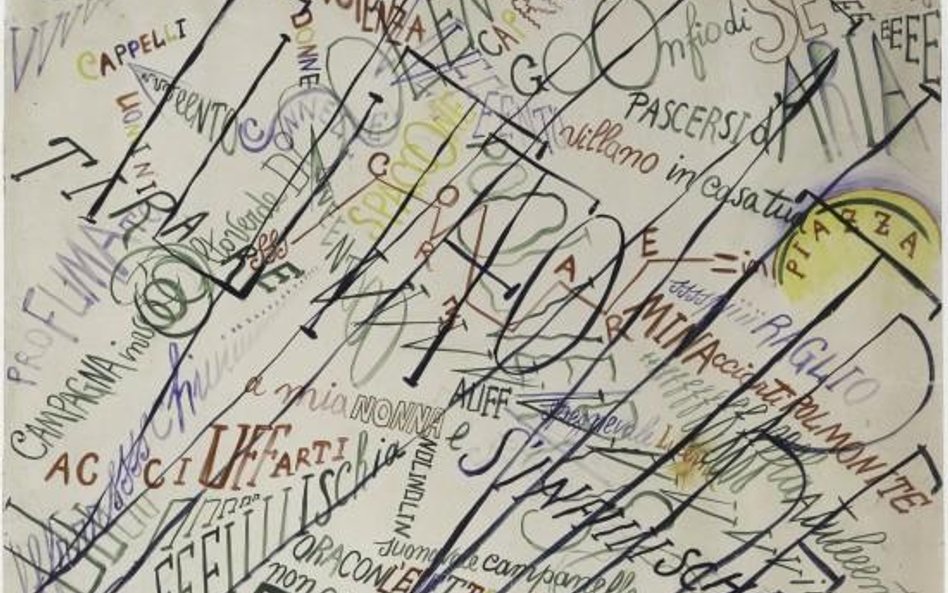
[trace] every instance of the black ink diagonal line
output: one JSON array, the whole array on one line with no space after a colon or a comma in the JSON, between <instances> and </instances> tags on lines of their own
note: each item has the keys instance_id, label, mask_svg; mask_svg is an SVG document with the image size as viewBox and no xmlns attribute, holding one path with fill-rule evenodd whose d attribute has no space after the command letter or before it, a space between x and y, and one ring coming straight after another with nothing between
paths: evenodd
<instances>
[{"instance_id":1,"label":"black ink diagonal line","mask_svg":"<svg viewBox=\"0 0 948 593\"><path fill-rule=\"evenodd\" d=\"M538 557L534 562L540 562L556 551L558 545L562 545L578 533L581 528L593 520L600 514L602 509L599 509L588 516L577 527L566 534L552 547ZM854 164L844 169L846 173L853 171L857 165L866 162L871 156L879 153L884 147L884 145L892 141L896 136L896 134L889 134L877 145L873 147L863 156L856 160ZM725 300L729 300L736 294L736 290L750 277L746 271L745 274L728 292ZM696 335L707 327L711 320L708 320L708 315L706 315L702 322L695 325L692 334ZM690 433L672 449L676 453L688 443L690 438L694 438L697 433ZM725 302L718 302L709 313L713 315L712 320L724 309ZM671 358L680 354L683 350L683 343L678 346L674 352L658 366L663 367ZM706 417L699 426L704 426L720 413L723 408L719 406L710 416ZM902 129L907 122L916 115L913 109L900 123L897 128ZM757 260L748 270L751 274L756 272L756 269L765 258L765 256ZM823 191L824 195L834 187L844 177L840 176ZM623 489L624 493L631 490L642 481L638 479ZM730 401L736 396L733 394L722 401L722 405ZM667 462L668 458L664 458L660 463L656 462L655 467ZM874 268L881 258L877 257L872 266ZM773 250L782 242L777 242L769 250ZM644 383L640 382L634 389L635 391ZM743 392L747 388L742 386L739 392ZM498 593L503 593L506 589L506 587L498 591ZM928 96L920 102L924 103L928 100ZM508 586L517 580L516 578L508 584ZM643 476L647 477L651 473L647 473ZM815 202L810 208L816 207ZM782 357L786 353L779 353ZM653 368L653 373L649 373L650 377L654 372ZM790 236L788 232L785 236ZM801 108L803 107L798 103Z\"/></svg>"},{"instance_id":2,"label":"black ink diagonal line","mask_svg":"<svg viewBox=\"0 0 948 593\"><path fill-rule=\"evenodd\" d=\"M815 385L804 394L809 398L832 377L860 355L865 350L884 335L899 322L906 324L919 340L923 347L928 372L924 394L915 410L901 423L881 436L855 443L834 447L817 447L789 442L785 443L787 447L796 451L806 453L821 453L835 454L842 452L854 450L856 444L865 447L884 441L898 433L910 423L927 407L934 393L935 381L935 361L932 349L919 326L913 320L903 313L899 313L864 342L838 365L825 375L819 378Z\"/></svg>"},{"instance_id":3,"label":"black ink diagonal line","mask_svg":"<svg viewBox=\"0 0 948 593\"><path fill-rule=\"evenodd\" d=\"M695 325L691 333L695 337L712 322L723 309L727 301L731 299L737 291L757 269L762 261L766 258L766 254L751 265L742 277L731 288L726 294L726 298L716 304L703 320ZM572 530L565 535L552 547L538 557L534 562L540 562L556 551L556 545L562 545L578 533L582 526L595 519L603 511L600 509L590 514L576 529ZM870 149L867 153L856 160L854 164L843 169L847 173L853 171L857 165L865 162L873 155L877 154L890 142L895 138L897 134L888 134L880 143ZM680 355L684 348L684 342L682 342L669 357L664 360L657 368L663 367L674 357ZM896 128L901 130L908 121L915 116L915 109L904 118ZM689 436L687 436L673 448L677 452L687 444ZM724 408L720 407L701 423L704 425L717 415ZM824 190L823 194L832 189L844 177L840 176ZM781 242L777 241L767 252L773 251ZM803 100L796 104L798 111L802 108ZM628 490L637 485L641 480L635 480ZM632 391L636 391L645 382L640 382ZM550 471L546 471L539 479L543 479ZM646 380L655 373L653 368ZM731 400L730 397L723 400L722 404ZM927 97L920 102L925 103L930 98ZM498 591L498 593L503 593L507 587ZM874 262L873 266L881 259L877 258ZM794 229L791 227L785 237ZM696 433L689 433L693 439ZM516 577L508 585L518 580ZM661 463L665 463L668 459L663 459ZM657 462L654 467L661 465ZM816 206L815 202L810 209ZM650 474L646 473L645 478Z\"/></svg>"},{"instance_id":4,"label":"black ink diagonal line","mask_svg":"<svg viewBox=\"0 0 948 593\"><path fill-rule=\"evenodd\" d=\"M797 547L811 535L823 529L837 517L848 509L850 505L890 476L896 474L904 467L920 456L931 467L933 462L925 447L920 444L917 449L902 460L877 477L867 481L865 485L844 501L833 511L821 515L821 519L816 522L801 535L781 550L760 569L753 574L748 576L744 584L732 590L738 593L748 590L781 559L789 553L793 548Z\"/></svg>"},{"instance_id":5,"label":"black ink diagonal line","mask_svg":"<svg viewBox=\"0 0 948 593\"><path fill-rule=\"evenodd\" d=\"M226 134L236 123L238 115L253 96L264 77L273 66L285 47L291 40L284 32L280 37L279 43L263 66L259 71L237 106L226 120L219 135L206 152L194 173L186 184L179 197L154 235L156 237L169 233L164 229L172 222L189 195L191 189L206 168L214 154L221 145Z\"/></svg>"},{"instance_id":6,"label":"black ink diagonal line","mask_svg":"<svg viewBox=\"0 0 948 593\"><path fill-rule=\"evenodd\" d=\"M411 230L419 219L418 217L408 224L384 250L379 247L392 230L411 200L419 185L450 144L450 141L473 109L473 103L458 121L436 150L433 156L415 182L407 195L402 199L382 231L369 248L365 256L336 283L321 291L324 293L332 290L333 294L328 299L324 299L319 294L314 300L326 301L324 305L304 324L304 332L311 338L315 337L314 327L332 304L337 296L344 293L361 277L365 274L373 263L393 244ZM387 306L395 294L400 293L402 286L397 291L384 298L377 307ZM412 284L409 280L402 285Z\"/></svg>"},{"instance_id":7,"label":"black ink diagonal line","mask_svg":"<svg viewBox=\"0 0 948 593\"><path fill-rule=\"evenodd\" d=\"M835 60L835 52L821 64L821 74L805 94L805 98L797 102L796 109L791 110L790 117L785 119L768 141L759 151L749 166L745 168L741 176L746 175L750 168L766 151L768 145L775 139L782 129L791 122L807 102L815 96L816 90L831 70ZM459 555L457 559L447 567L440 578L462 562L506 520L521 502L517 501L505 509L497 519ZM550 414L554 415L565 403L568 398L591 374L600 358L612 348L637 319L639 315L633 315L624 323L624 327L605 347L597 360L590 364L579 381L561 399ZM689 248L697 239L703 229L707 227L723 208L723 200L706 216L679 255L678 260L685 256ZM611 411L612 413L627 401L649 378L655 374L677 354L673 353L619 401L615 403ZM556 461L535 480L533 487L544 479L559 467L568 455L564 455ZM440 551L446 553L460 536L466 523L461 523ZM592 430L587 430L581 438L571 445L569 452L575 452L592 436ZM513 464L522 453L527 444L519 448L499 475L503 475L504 471ZM654 294L674 271L676 267L672 266L663 278L652 289L650 294ZM713 161L709 168L715 165L737 148L733 145L719 157ZM548 418L536 426L527 443L550 421ZM422 580L435 570L429 567L427 574L422 574ZM744 281L751 276L745 273ZM477 501L482 505L487 499ZM691 340L698 336L696 331ZM431 566L436 566L438 562L433 562ZM625 248L632 244L627 242ZM424 589L418 593L426 593ZM510 584L517 581L516 577ZM720 310L711 319L716 317ZM732 188L738 184L732 184ZM489 488L484 492L490 492Z\"/></svg>"},{"instance_id":8,"label":"black ink diagonal line","mask_svg":"<svg viewBox=\"0 0 948 593\"><path fill-rule=\"evenodd\" d=\"M802 484L798 495L786 507L771 523L756 531L756 535L748 539L713 563L713 568L709 567L708 573L716 571L737 559L749 550L755 547L759 541L770 534L775 528L789 517L803 500L807 485L805 469L798 456L783 447L782 443L769 433L793 412L797 403L804 401L801 396L790 405L783 408L781 413L746 431L742 431L739 440L747 440L746 444L737 452L732 455L730 460L723 468L716 470L710 479L705 481L697 491L688 497L664 519L653 527L632 538L633 543L594 573L586 582L575 589L572 593L580 593L588 589L589 585L626 560L633 561L641 552L632 554L640 544L657 533L671 528L679 516L684 513L705 489L711 486L718 477L726 474L731 465L738 462L748 450L754 449L757 442L764 439L787 454L798 471ZM621 542L608 542L605 547L610 550L615 546L619 546ZM696 576L693 582L699 582L704 576ZM754 434L754 438L748 438L750 433ZM613 493L620 491L616 489Z\"/></svg>"},{"instance_id":9,"label":"black ink diagonal line","mask_svg":"<svg viewBox=\"0 0 948 593\"><path fill-rule=\"evenodd\" d=\"M140 145L146 137L153 124L157 121L165 105L176 90L176 86L203 52L205 44L236 0L225 0L221 8L171 81L158 103L139 133L132 142L117 166L113 175L87 213L83 218L89 222L95 225L95 217L104 204L118 179L133 154L138 151Z\"/></svg>"},{"instance_id":10,"label":"black ink diagonal line","mask_svg":"<svg viewBox=\"0 0 948 593\"><path fill-rule=\"evenodd\" d=\"M201 322L198 329L189 341L182 354L175 368L169 376L159 396L154 403L147 417L141 428L138 436L135 441L134 449L144 436L145 431L151 423L160 406L163 401L168 389L176 374L177 368L182 364L186 357L185 355L191 348L204 327L209 320L214 307L213 306L223 295L225 291L221 291L215 298ZM103 535L104 531L95 535L87 544L85 548L77 553L75 558L71 561L67 561L65 569L53 571L53 577L41 585L37 593L57 576L63 573L76 564L83 555L89 551L96 540ZM78 532L76 537L67 547L66 554L79 540L79 534L83 533L88 527L92 514L90 518L85 521L82 529ZM121 518L128 509L132 508L133 504L129 504L120 511L117 516L112 519L113 522ZM355 133L357 135L367 120L371 110L371 105L365 115L360 126ZM188 447L188 449L196 443L199 437L206 431L208 424L201 430ZM298 213L296 218L291 222L285 233L292 229L292 226L305 209L305 205ZM98 508L101 504L107 492L105 490L96 503L95 507ZM240 398L243 394L233 401L231 405L225 408L224 413L231 408ZM257 270L258 277L266 267L264 266ZM318 188L310 195L310 199L318 193ZM257 439L252 439L248 446L254 445ZM344 156L344 150L339 157ZM331 176L327 175L326 180ZM160 475L164 475L164 470Z\"/></svg>"},{"instance_id":11,"label":"black ink diagonal line","mask_svg":"<svg viewBox=\"0 0 948 593\"><path fill-rule=\"evenodd\" d=\"M215 419L221 417L234 406L243 394L241 394L229 405L216 416ZM208 426L216 420L212 420L208 425L204 427L192 441L189 445L185 452L196 443L201 435L206 431ZM235 456L242 452L247 450L255 444L258 439L257 437L254 437L244 448L237 452L235 452ZM298 397L289 402L285 408L279 412L277 418L283 414L291 407L294 402ZM314 375L306 385L300 392L297 396L301 395L305 388L315 380L318 373ZM364 117L361 126L360 124L359 131L362 127L367 120L371 110L367 110L365 118ZM123 511L119 514L119 518L127 510L132 506L134 506L130 504L122 510ZM279 352L278 356L282 354L286 349L290 345L287 343ZM293 223L295 223L295 219L289 226L285 232L289 232L292 228ZM297 331L293 335L290 339L291 341L301 332ZM171 464L169 464L168 468L160 474L160 477L164 475ZM275 362L275 359L268 364L266 368L267 368ZM82 557L77 554L77 558L73 562L73 563L77 562L79 557ZM318 192L318 187L317 190L312 193L314 197ZM101 533L96 535L95 539L102 535ZM173 372L170 378L169 376L169 382L174 375ZM88 546L83 552L87 552L89 548ZM340 349L345 342L340 344ZM183 453L177 457L179 458L184 454ZM147 425L147 424L143 427L143 431ZM437 156L436 156L434 160L437 160ZM185 357L182 357L182 362ZM151 420L149 417L149 424ZM359 133L357 130L356 135ZM329 176L325 177L328 179ZM220 294L218 297L219 298ZM328 360L327 363L328 365ZM118 516L116 519L117 520ZM125 582L127 581L122 581Z\"/></svg>"},{"instance_id":12,"label":"black ink diagonal line","mask_svg":"<svg viewBox=\"0 0 948 593\"><path fill-rule=\"evenodd\" d=\"M49 577L38 585L34 592L40 593L77 564L107 530L100 530L86 540L84 548L78 548L73 559L69 559L69 551L80 542L81 535L91 527L93 518L99 511L108 492L109 484L93 505L88 516L81 524L74 539L68 543L59 562L50 570ZM139 444L143 438L146 430L163 404L173 380L188 354L209 321L216 305L224 294L221 290L212 300L204 317L198 325L195 331L182 350L181 355L162 387L158 396L154 401L130 450L137 450ZM129 504L120 511L114 518L109 518L112 522L116 521L133 505Z\"/></svg>"},{"instance_id":13,"label":"black ink diagonal line","mask_svg":"<svg viewBox=\"0 0 948 593\"><path fill-rule=\"evenodd\" d=\"M417 386L419 378L433 358L435 353L453 326L460 309L469 297L474 288L479 282L481 277L489 274L489 270L500 251L515 222L520 216L528 203L545 179L544 175L540 177L526 199L522 200L515 214L505 226L494 244L483 265L479 266L474 281L469 283L457 306L453 308L445 324L444 323L433 341L426 350L421 360L411 374L403 379L411 386ZM449 240L446 236L445 241Z\"/></svg>"},{"instance_id":14,"label":"black ink diagonal line","mask_svg":"<svg viewBox=\"0 0 948 593\"><path fill-rule=\"evenodd\" d=\"M214 308L214 304L221 298L226 291L222 286L222 291L213 299L212 303L194 335L189 340L178 362L170 374L147 416L147 420L143 424L135 441L134 449L141 441L146 430L150 425L155 415L163 402L168 389L180 366L186 358L186 354L191 348L204 327L209 320ZM67 559L69 550L78 543L80 535L89 527L92 514L90 518L83 522L82 528L78 532L76 538L68 544L65 555L61 561L65 561L65 568L59 567L52 572L53 577L40 584L36 593L40 592L58 576L77 564L80 559L89 551L94 543L103 535L104 531L94 535L86 545L84 549L77 551L76 557L72 560ZM128 504L111 520L116 521L123 516L126 511L134 505ZM95 509L100 508L108 490L102 493L95 504ZM265 269L264 265L257 272L258 277ZM371 105L363 121L363 126L371 109ZM203 276L208 277L201 272Z\"/></svg>"},{"instance_id":15,"label":"black ink diagonal line","mask_svg":"<svg viewBox=\"0 0 948 593\"><path fill-rule=\"evenodd\" d=\"M92 539L91 537L92 541L87 545L85 549L80 552L78 552L76 556L73 560L68 563L70 567L74 566L83 555L88 552L89 549L91 549L91 546L94 542L96 540L100 537L101 537L102 533L98 533ZM278 356L283 354L282 353L288 348L290 342L296 338L300 332L296 331L290 339L287 344L284 345L281 349L278 355ZM149 425L153 416L153 413L149 418L148 420L142 428L142 432L141 432L137 441L141 441L140 440L144 433L145 428ZM114 520L116 520L121 517L124 513L126 511L134 505L131 505L131 504L126 507L122 509L122 510L119 514ZM43 583L42 583L37 591L40 591L52 581L54 579L50 579ZM163 395L167 389L167 385L166 383L165 389L159 397L159 398L155 403L156 407L159 404L163 397ZM270 361L271 362L267 364L265 368L270 368L268 367L275 363L275 357L274 359ZM170 382L174 376L176 369L169 376L168 382L171 383ZM197 337L197 333L196 335L192 337L191 343L190 341L189 344L188 349ZM363 125L368 117L370 110L367 110L366 116L363 120ZM194 445L195 442L197 442L197 437L194 439L189 446L189 448ZM102 496L100 497L99 501L100 502L96 504L100 504L106 493L104 492ZM70 545L70 547L75 544L78 540L78 536L77 535L77 539L73 541ZM206 431L207 427L206 425L199 434L203 434L204 431ZM255 443L256 439L255 437L248 446L250 446ZM183 355L179 361L179 365L185 358ZM292 223L287 230L288 231L284 231L287 232L292 229ZM352 81L352 85L354 86L355 83L357 79ZM317 187L317 191L312 194L314 195L319 192ZM205 323L209 317L208 313L208 317L205 318ZM163 471L161 475L165 475ZM217 298L220 298L220 293ZM239 395L237 399L241 398L240 397ZM223 414L223 412L222 412L219 416ZM82 532L83 531L78 532L81 534ZM363 126L360 126L360 130L361 128ZM187 352L187 349L184 351ZM352 87L350 87L350 91L351 89ZM436 161L437 157L435 157ZM261 270L263 269L262 267ZM180 454L179 457L180 459Z\"/></svg>"}]
</instances>

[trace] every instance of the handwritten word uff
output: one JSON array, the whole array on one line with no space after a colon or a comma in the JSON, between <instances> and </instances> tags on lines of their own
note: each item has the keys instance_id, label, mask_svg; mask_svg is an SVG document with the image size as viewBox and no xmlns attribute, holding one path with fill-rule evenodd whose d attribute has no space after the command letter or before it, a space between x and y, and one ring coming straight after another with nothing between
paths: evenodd
<instances>
[{"instance_id":1,"label":"handwritten word uff","mask_svg":"<svg viewBox=\"0 0 948 593\"><path fill-rule=\"evenodd\" d=\"M492 411L492 418L496 419L500 417L501 409L506 409L508 404L508 396L512 391L510 387L500 387L492 384L482 383L476 398L473 390L469 390L463 377L459 383L452 398L452 405L457 405L462 409L472 412L477 412L482 417L488 416Z\"/></svg>"},{"instance_id":2,"label":"handwritten word uff","mask_svg":"<svg viewBox=\"0 0 948 593\"><path fill-rule=\"evenodd\" d=\"M360 431L354 459L343 461L337 469L330 468L321 470L318 487L328 505L324 511L313 515L312 490L316 490L313 473L306 474L292 486L283 488L282 495L246 496L236 497L205 498L200 505L190 506L186 498L172 500L155 533L174 525L168 521L174 509L191 525L188 529L178 528L161 549L169 552L160 557L152 570L157 591L174 591L162 582L179 582L178 593L186 593L190 567L193 562L205 568L203 572L204 591L234 591L236 578L244 579L271 558L274 552L293 540L299 540L294 550L311 537L314 544L316 539L308 527L314 522L323 525L328 522L334 509L357 497L359 492L367 487L367 481L378 474L380 470L401 457L397 443L388 446L387 450L376 449L373 457L366 431ZM305 590L311 579L299 578L295 570L287 572L278 562L270 562L271 572L270 579L279 578L281 583L294 582ZM345 493L341 492L342 478L351 477L356 485ZM341 571L344 554L340 551L329 556ZM291 516L291 498L298 504L299 523L295 523ZM265 585L257 590L274 592ZM201 531L193 529L200 523ZM329 587L324 593L335 591Z\"/></svg>"},{"instance_id":3,"label":"handwritten word uff","mask_svg":"<svg viewBox=\"0 0 948 593\"><path fill-rule=\"evenodd\" d=\"M117 70L116 61L119 67L124 65L124 55L133 61L137 54L141 55L150 53L185 38L184 25L186 18L180 18L173 22L178 27L172 27L170 23L163 26L163 33L160 37L155 29L122 43L115 45L111 52L107 51L101 51L97 61L95 52L89 51L84 51L78 55L76 65L79 75L86 80L94 80L103 78L109 73ZM98 62L98 74L94 68ZM114 54L115 61L111 60Z\"/></svg>"}]
</instances>

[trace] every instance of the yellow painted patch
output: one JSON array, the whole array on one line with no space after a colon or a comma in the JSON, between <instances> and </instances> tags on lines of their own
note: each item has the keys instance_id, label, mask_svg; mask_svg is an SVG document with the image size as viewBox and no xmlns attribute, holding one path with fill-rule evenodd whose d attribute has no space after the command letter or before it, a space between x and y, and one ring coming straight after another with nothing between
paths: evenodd
<instances>
[{"instance_id":1,"label":"yellow painted patch","mask_svg":"<svg viewBox=\"0 0 948 593\"><path fill-rule=\"evenodd\" d=\"M778 282L790 300L796 302L825 298L840 291L879 254L827 208L817 207L807 217L802 224L781 246L776 255L775 266ZM845 192L826 201L839 216L857 228L863 235L928 284L937 284L940 235L937 224L925 208L915 199L895 191L875 189L865 189ZM891 275L893 290L887 292L890 298L896 299L907 286L891 266L882 265L877 272Z\"/></svg>"},{"instance_id":2,"label":"yellow painted patch","mask_svg":"<svg viewBox=\"0 0 948 593\"><path fill-rule=\"evenodd\" d=\"M680 457L671 464L671 470L677 487L684 489L689 487L692 481L698 482L701 477L707 473L707 469L703 461L707 453L701 445L694 444L688 446L682 450Z\"/></svg>"}]
</instances>

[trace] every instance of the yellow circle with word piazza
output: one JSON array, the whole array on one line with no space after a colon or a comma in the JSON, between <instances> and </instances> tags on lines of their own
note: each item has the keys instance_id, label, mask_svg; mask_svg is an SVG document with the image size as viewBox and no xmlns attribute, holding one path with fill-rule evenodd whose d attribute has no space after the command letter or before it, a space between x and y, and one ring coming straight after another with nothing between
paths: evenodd
<instances>
[{"instance_id":1,"label":"yellow circle with word piazza","mask_svg":"<svg viewBox=\"0 0 948 593\"><path fill-rule=\"evenodd\" d=\"M902 193L880 189L862 189L847 192L826 200L826 206L815 206L803 222L784 242L776 253L774 265L778 281L787 297L794 302L825 298L837 293L854 280L880 253L849 227L855 227L866 238L929 285L937 284L940 238L938 226L925 207L916 200ZM875 273L890 273L893 299L910 288L891 266L882 263Z\"/></svg>"}]
</instances>

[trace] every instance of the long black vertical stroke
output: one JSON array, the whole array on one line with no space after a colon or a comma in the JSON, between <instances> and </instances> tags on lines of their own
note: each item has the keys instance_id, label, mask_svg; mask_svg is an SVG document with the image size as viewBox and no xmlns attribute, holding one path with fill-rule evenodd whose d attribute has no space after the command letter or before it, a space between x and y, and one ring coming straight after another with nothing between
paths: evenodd
<instances>
[{"instance_id":1,"label":"long black vertical stroke","mask_svg":"<svg viewBox=\"0 0 948 593\"><path fill-rule=\"evenodd\" d=\"M740 288L757 270L761 261L766 260L767 254L759 258L755 262L716 305L713 309L709 311L701 321L696 323L692 331L666 359L641 382L633 388L632 392L617 402L613 409L618 408L653 375L681 353L723 310L729 300L731 300ZM834 188L853 170L871 158L880 151L895 138L902 128L910 122L931 97L927 96L920 101L882 140L838 175L823 191L824 196ZM588 440L591 432L588 430L560 459L555 462L540 475L531 487L535 486L551 474L559 465ZM499 526L500 521L497 521L473 544L467 548L445 572L445 574L465 560L476 548L482 542ZM578 526L560 541L566 541L581 530L585 526L602 513L602 508L588 517ZM812 96L819 84L815 84L808 91L806 100L798 100L794 105L793 113L799 113L807 102ZM460 535L460 530L456 529L446 544L441 550L443 557ZM558 549L554 547L549 549L540 555L531 565L535 565L554 553ZM635 320L636 316L632 316L626 322L621 330L617 332L616 339L625 333ZM429 578L438 562L432 562L423 578ZM776 241L767 251L769 255L780 245L780 241ZM521 447L507 466L511 466L516 457L525 447ZM821 80L825 78L829 71L829 68L823 70ZM509 516L509 509L502 515L501 520ZM570 394L566 394L560 403L565 402ZM508 590L510 585L500 590L499 593ZM423 593L431 587L421 589L418 593ZM583 380L589 375L591 369L584 374ZM616 340L613 340L604 351L612 346ZM520 577L515 577L510 583L516 582ZM537 430L543 426L548 419L538 426ZM474 503L476 505L483 504L483 500ZM808 209L816 207L815 201ZM657 468L660 464L656 463L652 468ZM723 202L718 205L718 209L723 206ZM514 503L511 507L518 505L519 501ZM792 226L785 235L792 231ZM490 489L485 492L485 499ZM469 521L472 517L465 517ZM776 133L771 139L776 138ZM685 444L680 444L682 448ZM574 391L576 386L570 392Z\"/></svg>"},{"instance_id":2,"label":"long black vertical stroke","mask_svg":"<svg viewBox=\"0 0 948 593\"><path fill-rule=\"evenodd\" d=\"M166 226L171 223L189 195L191 189L208 165L212 156L219 148L226 134L236 123L238 115L255 93L257 88L267 73L271 69L290 40L289 36L284 33L280 35L280 41L264 65L259 71L237 106L225 121L220 133L208 150L184 188L160 227L155 233L156 237L164 234Z\"/></svg>"},{"instance_id":3,"label":"long black vertical stroke","mask_svg":"<svg viewBox=\"0 0 948 593\"><path fill-rule=\"evenodd\" d=\"M84 520L74 539L67 544L66 553L49 572L49 577L38 585L35 593L40 593L60 576L76 565L92 548L96 541L108 530L104 528L89 538L84 548L78 550L73 560L68 558L68 551L79 543L81 534L90 528L93 516L101 506L108 492L107 488L99 497L93 506L94 512L89 514L88 518ZM210 318L215 305L225 292L234 293L230 286L222 286L216 278L210 277L223 290L215 296L204 317L189 340L176 364L169 374L163 386L156 397L134 442L133 449L141 442L146 431L163 402L171 383L187 356L186 356ZM238 297L246 297L266 268L267 261L258 269L241 292L237 293ZM315 150L314 146L328 131L341 109L341 102L333 115L311 147L309 151ZM344 94L348 98L362 74L368 66L368 60L359 70ZM122 508L115 517L110 517L109 523L115 523L134 505L134 501ZM295 331L280 350L277 356L281 355L300 333ZM373 102L357 129L356 134L363 128L373 107L377 103ZM288 234L297 220L302 216L301 210L281 236ZM226 5L210 27L214 27L226 8ZM340 162L346 151L342 150L337 158L336 165ZM331 174L323 175L322 184L327 183ZM281 193L281 199L292 180L291 178ZM175 84L187 68L183 68L175 80ZM313 192L309 199L310 201L318 192L321 186ZM264 367L268 368L275 363L276 357ZM233 400L232 405L244 395L240 394ZM197 435L203 434L207 429L208 423ZM197 441L197 437L188 446L188 450ZM382 38L373 50L378 51ZM134 154L134 143L128 154ZM254 445L257 439L253 438L249 446ZM176 457L176 459L184 455L187 449ZM267 213L267 218L272 215L273 209ZM195 271L206 277L202 270ZM144 494L140 494L135 500L136 502ZM297 166L297 172L302 165ZM121 166L117 171L121 172ZM234 0L230 0L228 5ZM405 0L401 0L403 5ZM163 100L167 98L167 93ZM5 546L8 550L10 546ZM144 132L139 137L143 136Z\"/></svg>"},{"instance_id":4,"label":"long black vertical stroke","mask_svg":"<svg viewBox=\"0 0 948 593\"><path fill-rule=\"evenodd\" d=\"M97 198L83 218L89 222L95 224L95 217L104 204L125 167L144 139L152 126L158 119L164 106L176 90L178 84L185 74L193 65L203 52L206 43L215 29L219 26L227 12L235 2L235 0L225 0L221 8L171 81L155 108L138 135L134 139L120 161L115 170L115 174L111 176L102 192Z\"/></svg>"},{"instance_id":5,"label":"long black vertical stroke","mask_svg":"<svg viewBox=\"0 0 948 593\"><path fill-rule=\"evenodd\" d=\"M576 383L559 400L544 420L536 426L527 440L513 455L499 475L503 475L514 464L536 434L546 426L572 395L592 373L598 363L632 326L638 319L639 311L628 319L587 368ZM820 72L811 86L804 91L804 97L795 103L789 114L741 174L742 179L766 151L767 147L814 96L821 83L828 75L835 63L835 52L816 67ZM434 578L435 584L463 562L511 515L522 501L518 500L506 508L496 520L444 570L441 576ZM485 490L439 550L443 558L462 534L464 529L474 518L478 509L485 504L493 488L493 483ZM591 426L569 449L535 480L531 488L540 483L555 470L588 440L593 432ZM727 198L713 208L690 237L678 256L678 260L684 257L701 234L723 209ZM632 390L614 404L611 410L613 412L626 402L636 391L666 364L673 359L669 356ZM436 554L436 559L427 567L420 580L423 584L418 593L426 593L430 588L426 580L432 577L440 559ZM677 265L677 261L653 287L649 294L655 294L674 272ZM707 167L703 173L721 162L738 148L739 144L728 148ZM695 339L700 332L694 332L680 343L685 346ZM637 238L630 237L623 250L628 248ZM657 218L665 215L670 209L672 205L659 214ZM597 277L610 264L606 264L593 278ZM709 323L723 310L723 305L714 315ZM688 191L687 187L679 197L679 201ZM642 226L641 233L653 222ZM744 278L749 278L752 272L746 272ZM738 184L733 183L729 192Z\"/></svg>"},{"instance_id":6,"label":"long black vertical stroke","mask_svg":"<svg viewBox=\"0 0 948 593\"><path fill-rule=\"evenodd\" d=\"M167 92L164 98L163 96L163 102L166 98L167 100ZM121 170L121 166L120 169L118 170ZM229 3L228 2L228 4L229 4ZM149 123L150 123L150 122L149 121ZM146 127L146 129L147 129L147 128Z\"/></svg>"},{"instance_id":7,"label":"long black vertical stroke","mask_svg":"<svg viewBox=\"0 0 948 593\"><path fill-rule=\"evenodd\" d=\"M638 486L642 481L675 456L686 446L728 405L748 388L746 383L722 401L718 408L671 448L638 478L625 485L612 497L611 502L617 500ZM705 316L700 322L696 323L692 331L666 359L654 368L661 369L682 353L689 338L694 338L707 328L737 291L756 271L762 261L775 250L779 243L775 243L764 256L757 259L743 276ZM853 163L844 169L821 193L825 195L834 189L848 174L884 149L915 116L931 97L921 99L913 108L883 139ZM603 513L604 506L589 514L576 526L561 537L549 548L529 564L533 566L550 556ZM616 406L621 405L655 373L655 369L644 379L635 386L628 396L621 399ZM512 579L497 593L506 593L512 585L519 580L519 576ZM571 451L577 449L579 444L585 442L591 433L587 431L577 444L571 447ZM537 481L545 479L555 469L551 466ZM771 358L766 368L770 368L780 360ZM869 270L873 269L882 257L878 256ZM819 203L815 201L809 206L808 211L816 207ZM778 353L781 358L787 354L784 348ZM758 372L754 376L754 381L758 380L762 373ZM833 312L824 310L827 316Z\"/></svg>"}]
</instances>

